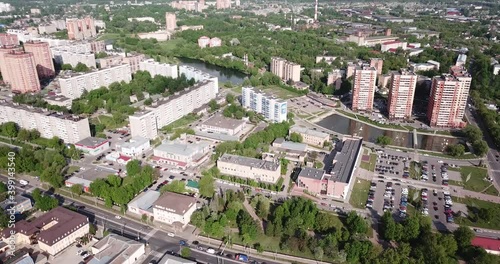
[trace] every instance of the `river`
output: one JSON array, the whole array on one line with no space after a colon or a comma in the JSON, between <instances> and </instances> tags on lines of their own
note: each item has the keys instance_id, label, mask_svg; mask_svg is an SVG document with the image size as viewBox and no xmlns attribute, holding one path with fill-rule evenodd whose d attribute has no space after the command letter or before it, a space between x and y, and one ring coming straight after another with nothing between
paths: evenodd
<instances>
[{"instance_id":1,"label":"river","mask_svg":"<svg viewBox=\"0 0 500 264\"><path fill-rule=\"evenodd\" d=\"M341 134L358 136L362 137L365 141L376 143L376 138L383 135L392 138L392 145L409 148L413 148L413 132L399 132L377 128L345 117L337 114L333 114L316 123L317 125ZM461 139L439 136L434 136L418 134L417 137L417 149L436 151L443 151L449 145L453 145L459 143Z\"/></svg>"},{"instance_id":2,"label":"river","mask_svg":"<svg viewBox=\"0 0 500 264\"><path fill-rule=\"evenodd\" d=\"M185 65L190 66L196 68L213 76L218 77L219 83L231 82L234 85L238 85L242 84L247 75L241 72L235 70L222 67L214 65L198 60L186 58L178 58L180 62L180 65Z\"/></svg>"}]
</instances>

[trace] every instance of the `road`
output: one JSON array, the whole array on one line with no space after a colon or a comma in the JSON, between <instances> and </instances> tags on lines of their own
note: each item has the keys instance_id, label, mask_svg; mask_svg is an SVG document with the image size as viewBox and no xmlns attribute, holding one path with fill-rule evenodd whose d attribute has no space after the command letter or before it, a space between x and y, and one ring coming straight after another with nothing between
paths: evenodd
<instances>
[{"instance_id":1,"label":"road","mask_svg":"<svg viewBox=\"0 0 500 264\"><path fill-rule=\"evenodd\" d=\"M149 263L150 259L158 260L168 251L172 251L177 253L182 249L179 245L179 240L184 240L190 243L197 238L193 235L185 232L179 233L173 238L168 236L167 232L161 230L157 228L153 228L147 225L143 224L123 218L118 219L115 214L92 206L86 205L83 209L79 209L78 212L89 217L90 222L111 232L122 235L131 239L147 242L151 250L151 254L146 259L145 263ZM197 261L207 263L241 263L227 258L213 255L192 248L192 257L197 259ZM36 187L30 184L23 188L17 187L18 193L23 193L28 194ZM81 202L65 197L59 197L64 200L63 204L83 205ZM259 258L255 258L250 255L249 259L270 264L279 264L276 262L272 262ZM212 247L217 251L222 249L221 245L209 245L199 244L205 248ZM230 249L226 249L224 253L234 255L241 252L236 252ZM1 174L0 177L6 183L7 177Z\"/></svg>"}]
</instances>

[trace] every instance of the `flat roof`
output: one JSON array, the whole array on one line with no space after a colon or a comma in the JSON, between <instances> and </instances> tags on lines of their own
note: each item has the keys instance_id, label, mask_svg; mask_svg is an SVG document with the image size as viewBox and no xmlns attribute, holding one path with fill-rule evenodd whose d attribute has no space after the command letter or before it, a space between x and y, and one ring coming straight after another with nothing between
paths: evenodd
<instances>
[{"instance_id":1,"label":"flat roof","mask_svg":"<svg viewBox=\"0 0 500 264\"><path fill-rule=\"evenodd\" d=\"M226 153L219 157L218 161L226 162L243 166L250 167L258 168L270 171L276 171L280 165L279 161L270 161L253 158L228 154Z\"/></svg>"},{"instance_id":2,"label":"flat roof","mask_svg":"<svg viewBox=\"0 0 500 264\"><path fill-rule=\"evenodd\" d=\"M40 108L35 107L26 105L24 105L5 100L0 100L0 105L20 110L28 111L29 112L42 114L49 117L53 117L61 119L68 120L76 122L86 119L88 119L84 117L75 115L67 114L60 112L51 111Z\"/></svg>"},{"instance_id":3,"label":"flat roof","mask_svg":"<svg viewBox=\"0 0 500 264\"><path fill-rule=\"evenodd\" d=\"M320 180L324 177L325 173L325 171L313 168L307 167L303 167L305 168L301 168L300 173L299 171L298 177L303 177L313 179Z\"/></svg>"},{"instance_id":4,"label":"flat roof","mask_svg":"<svg viewBox=\"0 0 500 264\"><path fill-rule=\"evenodd\" d=\"M334 160L336 161L331 172L332 178L336 179L336 181L341 182L348 183L354 170L355 165L357 161L357 157L362 145L362 139L350 139L350 138L343 141L342 149L335 155Z\"/></svg>"},{"instance_id":5,"label":"flat roof","mask_svg":"<svg viewBox=\"0 0 500 264\"><path fill-rule=\"evenodd\" d=\"M323 138L328 138L329 136L329 134L325 133L315 130L300 126L293 126L289 129L290 133L296 132L295 133L311 135L312 136Z\"/></svg>"},{"instance_id":6,"label":"flat roof","mask_svg":"<svg viewBox=\"0 0 500 264\"><path fill-rule=\"evenodd\" d=\"M227 129L234 129L240 126L246 122L243 120L234 119L225 117L217 114L202 123L203 125L217 127Z\"/></svg>"},{"instance_id":7,"label":"flat roof","mask_svg":"<svg viewBox=\"0 0 500 264\"><path fill-rule=\"evenodd\" d=\"M60 75L59 76L60 79L70 79L76 77L93 74L97 73L101 71L104 71L112 69L123 68L130 67L130 65L126 63L124 63L122 64L113 66L99 69L92 69L91 71L87 72L75 72L70 70L62 71Z\"/></svg>"},{"instance_id":8,"label":"flat roof","mask_svg":"<svg viewBox=\"0 0 500 264\"><path fill-rule=\"evenodd\" d=\"M181 194L170 192L166 192L154 203L154 207L161 210L167 210L179 215L182 215L193 206L197 205L196 204L196 198L189 196Z\"/></svg>"},{"instance_id":9,"label":"flat roof","mask_svg":"<svg viewBox=\"0 0 500 264\"><path fill-rule=\"evenodd\" d=\"M305 152L307 148L307 144L294 142L290 141L287 141L282 138L277 138L274 143L281 144L280 148L294 151Z\"/></svg>"},{"instance_id":10,"label":"flat roof","mask_svg":"<svg viewBox=\"0 0 500 264\"><path fill-rule=\"evenodd\" d=\"M167 97L162 98L159 100L153 102L152 105L148 106L147 105L147 109L153 108L157 108L164 104L166 104L173 100L174 100L202 87L213 81L210 80L204 80L182 90L175 92L174 94Z\"/></svg>"},{"instance_id":11,"label":"flat roof","mask_svg":"<svg viewBox=\"0 0 500 264\"><path fill-rule=\"evenodd\" d=\"M95 243L92 247L100 251L90 260L89 264L97 264L120 263L124 263L128 261L129 257L133 255L139 248L144 247L144 244L140 242L131 240L121 236L113 234L111 234L99 240L96 244Z\"/></svg>"},{"instance_id":12,"label":"flat roof","mask_svg":"<svg viewBox=\"0 0 500 264\"><path fill-rule=\"evenodd\" d=\"M88 137L86 138L81 140L76 143L75 145L79 145L89 147L96 147L105 143L109 141L106 139L94 137Z\"/></svg>"},{"instance_id":13,"label":"flat roof","mask_svg":"<svg viewBox=\"0 0 500 264\"><path fill-rule=\"evenodd\" d=\"M152 190L148 190L146 193L142 193L131 201L128 205L130 207L136 207L146 211L152 210L153 204L157 201L161 194L157 191Z\"/></svg>"},{"instance_id":14,"label":"flat roof","mask_svg":"<svg viewBox=\"0 0 500 264\"><path fill-rule=\"evenodd\" d=\"M210 144L205 142L199 141L192 143L184 143L177 141L164 141L164 143L154 149L156 150L164 152L171 153L183 156L188 156L192 155L196 153L201 149L209 146Z\"/></svg>"},{"instance_id":15,"label":"flat roof","mask_svg":"<svg viewBox=\"0 0 500 264\"><path fill-rule=\"evenodd\" d=\"M149 143L149 139L143 137L137 136L135 137L133 137L129 140L121 144L117 144L122 148L135 148L147 143L148 141Z\"/></svg>"}]
</instances>

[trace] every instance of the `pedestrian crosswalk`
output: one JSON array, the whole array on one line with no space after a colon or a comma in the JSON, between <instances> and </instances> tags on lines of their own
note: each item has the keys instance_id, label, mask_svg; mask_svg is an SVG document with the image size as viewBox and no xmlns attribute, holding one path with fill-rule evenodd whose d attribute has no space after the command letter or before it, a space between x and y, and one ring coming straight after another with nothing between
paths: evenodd
<instances>
[{"instance_id":1,"label":"pedestrian crosswalk","mask_svg":"<svg viewBox=\"0 0 500 264\"><path fill-rule=\"evenodd\" d=\"M144 238L145 241L146 239L146 241L155 235L158 230L158 229L155 228L153 229L149 232L148 233Z\"/></svg>"}]
</instances>

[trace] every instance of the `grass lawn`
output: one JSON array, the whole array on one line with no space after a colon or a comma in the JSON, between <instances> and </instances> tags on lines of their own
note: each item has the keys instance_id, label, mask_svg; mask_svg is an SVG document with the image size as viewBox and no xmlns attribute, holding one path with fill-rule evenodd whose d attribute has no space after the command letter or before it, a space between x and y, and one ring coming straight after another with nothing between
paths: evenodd
<instances>
[{"instance_id":1,"label":"grass lawn","mask_svg":"<svg viewBox=\"0 0 500 264\"><path fill-rule=\"evenodd\" d=\"M107 130L108 129L114 129L123 127L127 125L128 124L128 120L127 119L122 123L116 123L114 122L112 117L104 115L101 115L96 118L92 118L90 122L90 123L95 124L104 124Z\"/></svg>"},{"instance_id":2,"label":"grass lawn","mask_svg":"<svg viewBox=\"0 0 500 264\"><path fill-rule=\"evenodd\" d=\"M420 167L419 163L415 162L416 161L412 161L411 160L409 169L410 177L410 178L415 179L419 179L420 177Z\"/></svg>"},{"instance_id":3,"label":"grass lawn","mask_svg":"<svg viewBox=\"0 0 500 264\"><path fill-rule=\"evenodd\" d=\"M104 34L97 39L99 40L115 40L121 38L119 33L106 33Z\"/></svg>"},{"instance_id":4,"label":"grass lawn","mask_svg":"<svg viewBox=\"0 0 500 264\"><path fill-rule=\"evenodd\" d=\"M484 179L487 177L487 170L483 168L476 167L470 166L465 166L460 168L461 177L462 179L463 185L465 189L477 192L481 192L492 195L498 195L498 192L494 186L490 187L492 184L488 181ZM470 174L470 177L468 181L467 180Z\"/></svg>"},{"instance_id":5,"label":"grass lawn","mask_svg":"<svg viewBox=\"0 0 500 264\"><path fill-rule=\"evenodd\" d=\"M66 174L70 174L76 171L77 170L81 169L80 168L79 166L71 166L67 169Z\"/></svg>"},{"instance_id":6,"label":"grass lawn","mask_svg":"<svg viewBox=\"0 0 500 264\"><path fill-rule=\"evenodd\" d=\"M356 183L354 185L349 202L353 207L363 209L365 208L366 202L368 198L368 194L370 186L370 181L361 179L356 179Z\"/></svg>"},{"instance_id":7,"label":"grass lawn","mask_svg":"<svg viewBox=\"0 0 500 264\"><path fill-rule=\"evenodd\" d=\"M242 92L242 86L237 86L229 89L233 90L232 91L238 94L241 94Z\"/></svg>"},{"instance_id":8,"label":"grass lawn","mask_svg":"<svg viewBox=\"0 0 500 264\"><path fill-rule=\"evenodd\" d=\"M461 203L466 204L468 208L468 216L461 216L455 218L455 224L479 227L490 229L500 230L500 205L492 202L485 201L472 198L461 198L453 197L453 201ZM486 221L478 217L477 218L477 213L480 208L485 208L490 212L491 216L490 221Z\"/></svg>"},{"instance_id":9,"label":"grass lawn","mask_svg":"<svg viewBox=\"0 0 500 264\"><path fill-rule=\"evenodd\" d=\"M370 158L369 162L366 162L362 161L360 165L361 168L368 170L373 172L375 170L377 155L373 153L371 155L370 153Z\"/></svg>"},{"instance_id":10,"label":"grass lawn","mask_svg":"<svg viewBox=\"0 0 500 264\"><path fill-rule=\"evenodd\" d=\"M167 130L165 131L170 132L172 131L176 128L178 128L186 126L192 123L198 119L200 117L195 114L189 114L181 118L162 128L162 130Z\"/></svg>"},{"instance_id":11,"label":"grass lawn","mask_svg":"<svg viewBox=\"0 0 500 264\"><path fill-rule=\"evenodd\" d=\"M477 158L474 154L468 153L464 154L463 156L457 157L438 152L433 152L418 150L419 153L423 155L424 155L447 158L452 159L473 159Z\"/></svg>"},{"instance_id":12,"label":"grass lawn","mask_svg":"<svg viewBox=\"0 0 500 264\"><path fill-rule=\"evenodd\" d=\"M176 38L174 39L173 39L166 41L159 42L159 45L163 50L170 51L176 48L177 46L185 44L187 42L185 39L181 38Z\"/></svg>"},{"instance_id":13,"label":"grass lawn","mask_svg":"<svg viewBox=\"0 0 500 264\"><path fill-rule=\"evenodd\" d=\"M297 97L302 96L301 94L288 90L285 89L275 85L272 85L268 86L259 86L258 88L266 92L274 95L280 98L284 99L288 99Z\"/></svg>"}]
</instances>

